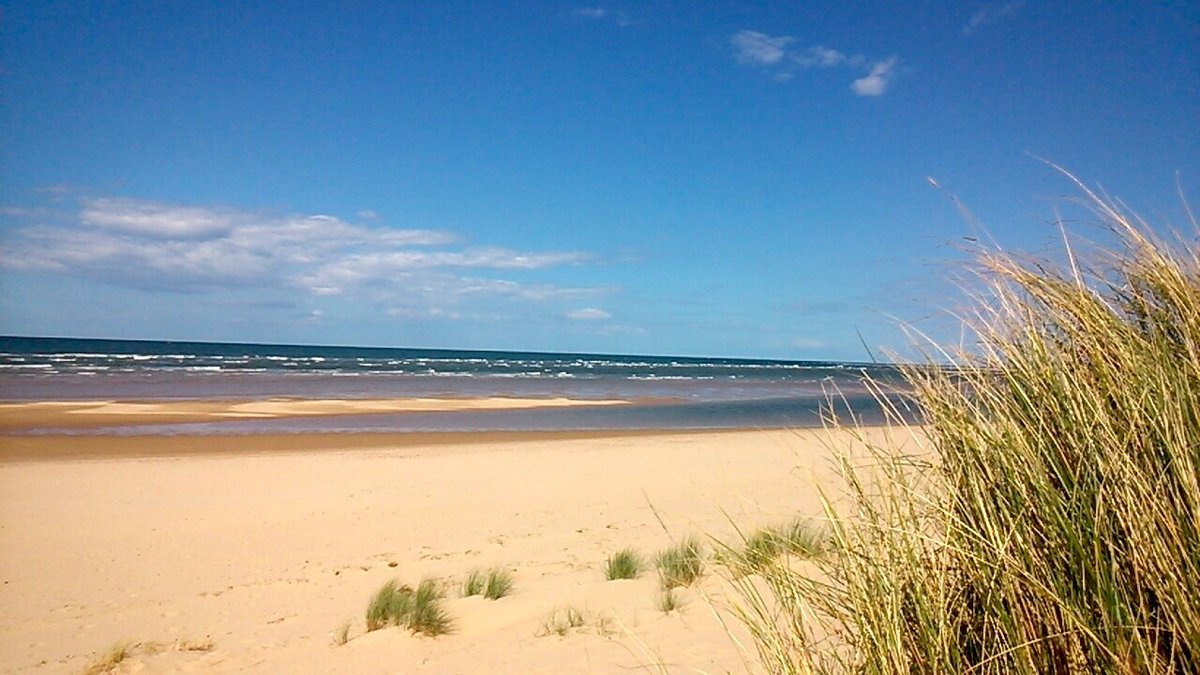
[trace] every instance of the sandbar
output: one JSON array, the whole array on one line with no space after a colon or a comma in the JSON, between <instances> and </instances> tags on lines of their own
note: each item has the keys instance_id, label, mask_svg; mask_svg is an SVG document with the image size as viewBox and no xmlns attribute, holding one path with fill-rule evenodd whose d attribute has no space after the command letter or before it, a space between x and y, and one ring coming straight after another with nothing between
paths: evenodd
<instances>
[{"instance_id":1,"label":"sandbar","mask_svg":"<svg viewBox=\"0 0 1200 675\"><path fill-rule=\"evenodd\" d=\"M529 398L509 397L480 397L472 398L317 399L217 400L121 401L108 400L12 402L0 403L0 433L40 428L78 428L222 421L241 419L274 419L286 417L363 415L385 413L473 411L627 405L630 401L610 399Z\"/></svg>"}]
</instances>

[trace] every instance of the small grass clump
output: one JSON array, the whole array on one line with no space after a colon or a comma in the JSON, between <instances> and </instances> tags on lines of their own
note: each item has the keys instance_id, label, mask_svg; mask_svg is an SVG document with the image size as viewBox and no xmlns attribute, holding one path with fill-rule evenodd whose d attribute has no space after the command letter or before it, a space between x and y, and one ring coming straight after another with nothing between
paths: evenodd
<instances>
[{"instance_id":1,"label":"small grass clump","mask_svg":"<svg viewBox=\"0 0 1200 675\"><path fill-rule=\"evenodd\" d=\"M201 640L179 640L173 643L175 651L190 652L209 652L215 649L216 643L210 638L206 638Z\"/></svg>"},{"instance_id":2,"label":"small grass clump","mask_svg":"<svg viewBox=\"0 0 1200 675\"><path fill-rule=\"evenodd\" d=\"M689 586L702 576L704 569L703 549L698 539L694 537L688 537L671 547L660 552L656 558L656 566L658 570L662 587L665 591L680 586Z\"/></svg>"},{"instance_id":3,"label":"small grass clump","mask_svg":"<svg viewBox=\"0 0 1200 675\"><path fill-rule=\"evenodd\" d=\"M759 571L764 567L773 563L780 556L786 553L805 559L812 559L824 555L828 545L826 536L823 531L813 528L809 522L799 517L785 524L760 528L745 538L741 551L731 549L726 551L723 556L730 567L742 573L750 573Z\"/></svg>"},{"instance_id":4,"label":"small grass clump","mask_svg":"<svg viewBox=\"0 0 1200 675\"><path fill-rule=\"evenodd\" d=\"M510 594L514 585L514 579L513 575L510 571L499 568L494 568L488 572L483 594L486 599L496 600L502 598Z\"/></svg>"},{"instance_id":5,"label":"small grass clump","mask_svg":"<svg viewBox=\"0 0 1200 675\"><path fill-rule=\"evenodd\" d=\"M98 675L111 672L121 663L132 655L135 645L132 641L121 641L113 645L94 659L84 671L84 675Z\"/></svg>"},{"instance_id":6,"label":"small grass clump","mask_svg":"<svg viewBox=\"0 0 1200 675\"><path fill-rule=\"evenodd\" d=\"M744 548L739 561L746 567L752 570L756 570L773 561L786 550L785 542L776 529L768 528L763 528L756 531L746 538Z\"/></svg>"},{"instance_id":7,"label":"small grass clump","mask_svg":"<svg viewBox=\"0 0 1200 675\"><path fill-rule=\"evenodd\" d=\"M661 589L656 599L656 607L664 613L669 613L678 609L682 604L680 599L674 588Z\"/></svg>"},{"instance_id":8,"label":"small grass clump","mask_svg":"<svg viewBox=\"0 0 1200 675\"><path fill-rule=\"evenodd\" d=\"M555 609L543 623L537 632L538 637L553 635L565 636L573 629L581 628L586 625L586 616L582 611L573 606L568 606Z\"/></svg>"},{"instance_id":9,"label":"small grass clump","mask_svg":"<svg viewBox=\"0 0 1200 675\"><path fill-rule=\"evenodd\" d=\"M452 631L452 621L440 603L443 596L441 588L431 579L422 580L415 590L406 585L398 585L395 580L388 581L373 595L366 612L366 623L368 632L390 625L405 627L415 633L431 636L444 634Z\"/></svg>"},{"instance_id":10,"label":"small grass clump","mask_svg":"<svg viewBox=\"0 0 1200 675\"><path fill-rule=\"evenodd\" d=\"M605 575L607 580L615 580L634 579L639 576L643 568L643 562L640 556L631 548L626 548L611 556L606 560Z\"/></svg>"},{"instance_id":11,"label":"small grass clump","mask_svg":"<svg viewBox=\"0 0 1200 675\"><path fill-rule=\"evenodd\" d=\"M481 595L485 598L495 600L509 595L512 591L514 584L514 577L510 571L496 567L485 572L481 570L473 570L464 582L462 588L463 597Z\"/></svg>"},{"instance_id":12,"label":"small grass clump","mask_svg":"<svg viewBox=\"0 0 1200 675\"><path fill-rule=\"evenodd\" d=\"M1200 672L1200 340L1200 250L1193 236L1162 239L1118 204L1088 192L1093 211L1107 222L1117 245L1089 256L1067 250L1063 265L983 251L978 306L969 325L971 351L942 351L936 364L905 368L923 426L908 433L896 426L881 435L847 427L855 446L844 450L840 468L846 502L825 501L836 555L817 559L821 574L810 576L781 564L765 565L761 583L742 582L743 618L755 640L765 670L772 673L858 673L864 675L1097 673L1167 675ZM904 418L892 407L893 422Z\"/></svg>"},{"instance_id":13,"label":"small grass clump","mask_svg":"<svg viewBox=\"0 0 1200 675\"><path fill-rule=\"evenodd\" d=\"M787 552L802 558L810 559L819 557L827 553L829 549L829 541L827 533L823 530L816 528L807 520L800 518L796 518L776 530L777 535L781 538L783 545Z\"/></svg>"},{"instance_id":14,"label":"small grass clump","mask_svg":"<svg viewBox=\"0 0 1200 675\"><path fill-rule=\"evenodd\" d=\"M370 632L390 625L399 625L407 618L414 591L407 585L399 586L397 580L389 580L372 596L366 611L366 630Z\"/></svg>"},{"instance_id":15,"label":"small grass clump","mask_svg":"<svg viewBox=\"0 0 1200 675\"><path fill-rule=\"evenodd\" d=\"M463 583L461 593L463 597L469 597L482 595L486 585L486 573L482 570L477 569L471 571Z\"/></svg>"},{"instance_id":16,"label":"small grass clump","mask_svg":"<svg viewBox=\"0 0 1200 675\"><path fill-rule=\"evenodd\" d=\"M168 652L210 652L215 649L215 643L210 637L201 640L179 639L171 642L155 641L146 641L142 642L124 641L115 644L97 657L83 670L84 675L100 675L106 673L114 672L120 664L136 654L151 656Z\"/></svg>"},{"instance_id":17,"label":"small grass clump","mask_svg":"<svg viewBox=\"0 0 1200 675\"><path fill-rule=\"evenodd\" d=\"M332 639L335 646L343 646L348 643L351 626L351 621L347 618L332 634Z\"/></svg>"}]
</instances>

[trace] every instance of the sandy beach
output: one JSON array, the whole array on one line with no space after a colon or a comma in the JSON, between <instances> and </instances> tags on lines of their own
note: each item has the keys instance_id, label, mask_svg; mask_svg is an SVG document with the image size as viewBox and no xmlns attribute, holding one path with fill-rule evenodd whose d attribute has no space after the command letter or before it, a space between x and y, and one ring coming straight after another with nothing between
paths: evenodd
<instances>
[{"instance_id":1,"label":"sandy beach","mask_svg":"<svg viewBox=\"0 0 1200 675\"><path fill-rule=\"evenodd\" d=\"M228 437L2 437L0 524L0 669L4 672L81 672L105 649L124 640L137 644L118 672L289 672L400 673L541 672L622 673L664 665L668 672L743 672L746 658L719 619L728 620L719 573L709 574L698 588L682 590L683 608L667 615L656 608L657 581L652 572L632 581L605 581L602 570L606 557L629 545L649 556L687 533L734 540L736 529L820 513L813 485L828 481L829 466L823 431L744 431L706 433L598 434L303 435ZM411 585L426 577L444 580L452 587L445 604L454 619L455 632L435 638L416 637L397 627L365 633L364 611L370 595L390 578ZM499 601L458 597L452 590L473 569L497 566L513 571L515 592ZM562 636L541 634L553 611L567 607L579 609L588 622ZM349 641L338 647L334 635L349 621ZM738 626L728 625L734 637L746 640Z\"/></svg>"}]
</instances>

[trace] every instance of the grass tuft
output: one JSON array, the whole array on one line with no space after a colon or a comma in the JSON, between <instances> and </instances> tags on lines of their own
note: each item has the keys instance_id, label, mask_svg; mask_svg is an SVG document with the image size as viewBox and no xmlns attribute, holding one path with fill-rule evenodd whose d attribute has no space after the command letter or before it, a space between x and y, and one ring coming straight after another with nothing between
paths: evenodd
<instances>
[{"instance_id":1,"label":"grass tuft","mask_svg":"<svg viewBox=\"0 0 1200 675\"><path fill-rule=\"evenodd\" d=\"M486 584L486 575L484 571L476 569L471 571L464 582L461 591L462 597L469 597L483 594Z\"/></svg>"},{"instance_id":2,"label":"grass tuft","mask_svg":"<svg viewBox=\"0 0 1200 675\"><path fill-rule=\"evenodd\" d=\"M366 611L366 630L370 632L383 628L389 625L399 625L407 616L413 593L412 589L407 586L398 586L397 580L389 580L372 596Z\"/></svg>"},{"instance_id":3,"label":"grass tuft","mask_svg":"<svg viewBox=\"0 0 1200 675\"><path fill-rule=\"evenodd\" d=\"M674 588L668 588L666 589L661 589L656 599L656 607L664 613L669 613L676 610L683 605Z\"/></svg>"},{"instance_id":4,"label":"grass tuft","mask_svg":"<svg viewBox=\"0 0 1200 675\"><path fill-rule=\"evenodd\" d=\"M122 641L114 644L94 659L84 671L84 675L98 675L111 672L121 663L132 656L135 645L132 641Z\"/></svg>"},{"instance_id":5,"label":"grass tuft","mask_svg":"<svg viewBox=\"0 0 1200 675\"><path fill-rule=\"evenodd\" d=\"M786 550L785 541L774 528L763 528L756 531L746 538L743 551L738 561L750 570L757 570L772 562Z\"/></svg>"},{"instance_id":6,"label":"grass tuft","mask_svg":"<svg viewBox=\"0 0 1200 675\"><path fill-rule=\"evenodd\" d=\"M542 637L552 635L565 636L573 629L583 628L586 624L586 616L582 611L573 606L568 606L554 609L537 631L537 636Z\"/></svg>"},{"instance_id":7,"label":"grass tuft","mask_svg":"<svg viewBox=\"0 0 1200 675\"><path fill-rule=\"evenodd\" d=\"M797 517L776 531L782 538L786 551L801 558L811 559L820 557L828 553L830 543L828 534L825 530L814 527L810 521Z\"/></svg>"},{"instance_id":8,"label":"grass tuft","mask_svg":"<svg viewBox=\"0 0 1200 675\"><path fill-rule=\"evenodd\" d=\"M849 427L856 446L844 452L840 468L849 504L825 503L834 554L817 558L820 575L809 576L772 562L763 566L762 583L741 580L742 614L767 672L885 675L936 673L1200 673L1200 396L1200 252L1193 239L1163 240L1119 205L1088 192L1094 212L1107 221L1118 244L1085 257L1068 250L1064 266L985 250L980 257L981 290L969 329L971 352L941 351L942 364L906 367L923 422L920 430L891 429L884 438Z\"/></svg>"},{"instance_id":9,"label":"grass tuft","mask_svg":"<svg viewBox=\"0 0 1200 675\"><path fill-rule=\"evenodd\" d=\"M83 671L84 675L99 675L116 671L119 665L137 653L147 656L152 656L167 652L199 652L206 653L215 650L215 642L210 638L195 640L181 638L171 642L153 641L136 642L130 641L123 641L115 644L103 653L96 657Z\"/></svg>"},{"instance_id":10,"label":"grass tuft","mask_svg":"<svg viewBox=\"0 0 1200 675\"><path fill-rule=\"evenodd\" d=\"M332 639L335 646L343 646L348 643L351 626L351 621L347 619L332 633Z\"/></svg>"},{"instance_id":11,"label":"grass tuft","mask_svg":"<svg viewBox=\"0 0 1200 675\"><path fill-rule=\"evenodd\" d=\"M510 571L497 567L485 572L481 570L473 570L464 582L462 588L463 597L481 595L485 598L495 600L509 595L512 591L514 584L514 577Z\"/></svg>"},{"instance_id":12,"label":"grass tuft","mask_svg":"<svg viewBox=\"0 0 1200 675\"><path fill-rule=\"evenodd\" d=\"M631 548L626 548L611 556L607 560L605 570L606 580L613 580L634 579L639 576L643 568L643 562L640 556Z\"/></svg>"},{"instance_id":13,"label":"grass tuft","mask_svg":"<svg viewBox=\"0 0 1200 675\"><path fill-rule=\"evenodd\" d=\"M668 590L675 587L684 586L689 586L702 576L704 569L703 549L698 539L694 537L688 537L671 547L660 552L655 560L663 590Z\"/></svg>"},{"instance_id":14,"label":"grass tuft","mask_svg":"<svg viewBox=\"0 0 1200 675\"><path fill-rule=\"evenodd\" d=\"M815 528L806 519L796 518L787 523L758 529L745 538L742 550L728 549L722 551L722 560L738 573L747 574L761 571L764 567L774 564L781 555L788 554L805 559L812 559L825 555L828 547L828 538L824 531Z\"/></svg>"},{"instance_id":15,"label":"grass tuft","mask_svg":"<svg viewBox=\"0 0 1200 675\"><path fill-rule=\"evenodd\" d=\"M415 590L408 586L398 586L395 580L387 581L372 598L366 612L367 632L374 631L389 625L404 627L415 633L432 636L448 633L453 627L451 619L440 603L443 596L441 588L431 579L421 581Z\"/></svg>"},{"instance_id":16,"label":"grass tuft","mask_svg":"<svg viewBox=\"0 0 1200 675\"><path fill-rule=\"evenodd\" d=\"M487 573L485 587L483 593L484 597L488 599L494 600L502 598L510 594L514 585L514 578L512 572L499 568L494 568Z\"/></svg>"},{"instance_id":17,"label":"grass tuft","mask_svg":"<svg viewBox=\"0 0 1200 675\"><path fill-rule=\"evenodd\" d=\"M412 597L408 618L405 624L412 632L431 636L446 634L452 630L452 623L448 614L440 604L443 593L440 587L433 581L428 579L421 582Z\"/></svg>"}]
</instances>

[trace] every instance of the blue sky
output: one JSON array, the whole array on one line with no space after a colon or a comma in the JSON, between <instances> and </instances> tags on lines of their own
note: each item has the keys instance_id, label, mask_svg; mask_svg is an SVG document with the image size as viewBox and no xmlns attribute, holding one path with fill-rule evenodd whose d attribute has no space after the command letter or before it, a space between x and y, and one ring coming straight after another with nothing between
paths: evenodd
<instances>
[{"instance_id":1,"label":"blue sky","mask_svg":"<svg viewBox=\"0 0 1200 675\"><path fill-rule=\"evenodd\" d=\"M1193 198L1200 181L1200 9L1188 2L669 3L344 2L3 2L0 60L0 334L864 360L869 348L905 351L904 320L946 341L958 336L945 312L962 304L949 278L962 260L963 238L980 232L952 203L955 195L1005 248L1047 253L1059 240L1056 211L1087 239L1104 236L1064 199L1079 193L1035 156L1055 161L1157 222L1184 226L1177 183Z\"/></svg>"}]
</instances>

